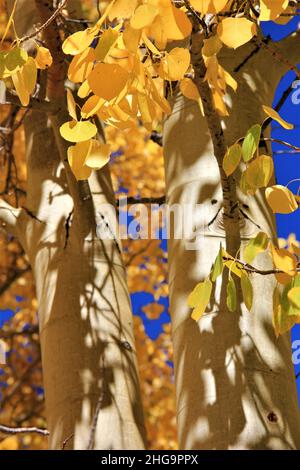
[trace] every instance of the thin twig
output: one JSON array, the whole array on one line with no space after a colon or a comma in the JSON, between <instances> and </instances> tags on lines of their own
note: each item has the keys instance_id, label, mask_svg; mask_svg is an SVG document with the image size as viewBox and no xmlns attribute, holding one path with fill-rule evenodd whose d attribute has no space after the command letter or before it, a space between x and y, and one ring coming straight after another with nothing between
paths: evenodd
<instances>
[{"instance_id":1,"label":"thin twig","mask_svg":"<svg viewBox=\"0 0 300 470\"><path fill-rule=\"evenodd\" d=\"M281 274L289 274L286 272L278 269L262 270L256 268L248 263L246 263L238 259L224 256L222 260L236 263L238 268L248 272L262 275ZM296 268L293 272L300 272L300 268Z\"/></svg>"},{"instance_id":2,"label":"thin twig","mask_svg":"<svg viewBox=\"0 0 300 470\"><path fill-rule=\"evenodd\" d=\"M19 40L19 44L20 44L33 38L36 36L49 26L56 18L59 15L66 5L68 0L62 0L62 2L56 10L49 18L49 19L36 30L28 35L25 36Z\"/></svg>"},{"instance_id":3,"label":"thin twig","mask_svg":"<svg viewBox=\"0 0 300 470\"><path fill-rule=\"evenodd\" d=\"M8 434L12 435L30 433L34 433L39 434L45 436L49 436L50 432L46 429L43 429L35 427L10 427L2 425L0 425L0 432L4 434Z\"/></svg>"}]
</instances>

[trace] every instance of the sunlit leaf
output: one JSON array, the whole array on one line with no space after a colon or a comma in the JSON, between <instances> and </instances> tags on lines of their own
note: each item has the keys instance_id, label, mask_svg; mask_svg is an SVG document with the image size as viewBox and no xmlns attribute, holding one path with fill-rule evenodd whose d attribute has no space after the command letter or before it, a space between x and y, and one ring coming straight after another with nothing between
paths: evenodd
<instances>
[{"instance_id":1,"label":"sunlit leaf","mask_svg":"<svg viewBox=\"0 0 300 470\"><path fill-rule=\"evenodd\" d=\"M254 160L250 162L246 171L246 178L248 183L250 187L256 189L267 186L273 174L274 170L274 166L272 157L265 155L261 155Z\"/></svg>"},{"instance_id":2,"label":"sunlit leaf","mask_svg":"<svg viewBox=\"0 0 300 470\"><path fill-rule=\"evenodd\" d=\"M271 249L272 257L275 268L291 276L292 276L296 275L296 271L297 263L296 257L286 249L279 249L275 247L271 243Z\"/></svg>"},{"instance_id":3,"label":"sunlit leaf","mask_svg":"<svg viewBox=\"0 0 300 470\"><path fill-rule=\"evenodd\" d=\"M109 101L119 95L120 93L126 85L128 78L128 72L118 64L114 64L98 63L88 77L88 83L95 95L96 95Z\"/></svg>"},{"instance_id":4,"label":"sunlit leaf","mask_svg":"<svg viewBox=\"0 0 300 470\"><path fill-rule=\"evenodd\" d=\"M53 59L49 49L46 48L42 46L41 46L37 48L37 51L35 59L36 64L38 69L45 69L52 65Z\"/></svg>"},{"instance_id":5,"label":"sunlit leaf","mask_svg":"<svg viewBox=\"0 0 300 470\"><path fill-rule=\"evenodd\" d=\"M89 121L80 121L78 122L74 120L64 123L60 128L60 133L63 138L68 141L73 142L81 142L86 141L90 139L95 136L97 132L97 128L94 124Z\"/></svg>"},{"instance_id":6,"label":"sunlit leaf","mask_svg":"<svg viewBox=\"0 0 300 470\"><path fill-rule=\"evenodd\" d=\"M76 105L73 95L70 89L68 87L67 90L67 106L69 114L74 120L77 120Z\"/></svg>"},{"instance_id":7,"label":"sunlit leaf","mask_svg":"<svg viewBox=\"0 0 300 470\"><path fill-rule=\"evenodd\" d=\"M100 169L109 162L110 156L110 145L101 143L96 140L95 139L92 143L90 150L85 160L85 165L91 168L96 169Z\"/></svg>"},{"instance_id":8,"label":"sunlit leaf","mask_svg":"<svg viewBox=\"0 0 300 470\"><path fill-rule=\"evenodd\" d=\"M76 55L79 54L89 47L97 33L97 31L88 28L84 30L78 31L67 37L63 43L62 48L64 54Z\"/></svg>"},{"instance_id":9,"label":"sunlit leaf","mask_svg":"<svg viewBox=\"0 0 300 470\"><path fill-rule=\"evenodd\" d=\"M277 111L274 110L274 109L267 106L263 105L263 109L266 114L274 120L278 122L281 126L288 130L292 130L294 127L294 125L288 122L281 118Z\"/></svg>"},{"instance_id":10,"label":"sunlit leaf","mask_svg":"<svg viewBox=\"0 0 300 470\"><path fill-rule=\"evenodd\" d=\"M224 19L218 24L217 31L219 37L222 42L227 46L235 49L241 46L251 40L254 35L256 35L257 29L255 24L246 18L229 17Z\"/></svg>"},{"instance_id":11,"label":"sunlit leaf","mask_svg":"<svg viewBox=\"0 0 300 470\"><path fill-rule=\"evenodd\" d=\"M205 311L210 299L212 288L212 282L208 279L204 280L206 281L201 282L194 288L193 292L189 295L188 300L188 306L194 309L191 316L196 322L201 318Z\"/></svg>"},{"instance_id":12,"label":"sunlit leaf","mask_svg":"<svg viewBox=\"0 0 300 470\"><path fill-rule=\"evenodd\" d=\"M90 168L85 165L85 161L90 151L92 145L91 141L87 141L79 142L75 145L68 148L68 161L73 173L77 180L83 180L88 179L92 171L92 168Z\"/></svg>"},{"instance_id":13,"label":"sunlit leaf","mask_svg":"<svg viewBox=\"0 0 300 470\"><path fill-rule=\"evenodd\" d=\"M288 297L290 301L294 308L296 308L298 311L299 309L299 316L300 314L300 287L293 287L288 293Z\"/></svg>"},{"instance_id":14,"label":"sunlit leaf","mask_svg":"<svg viewBox=\"0 0 300 470\"><path fill-rule=\"evenodd\" d=\"M162 78L173 81L180 80L183 78L190 64L190 54L188 50L184 48L173 48L170 53L166 53L165 57L162 60L160 69Z\"/></svg>"},{"instance_id":15,"label":"sunlit leaf","mask_svg":"<svg viewBox=\"0 0 300 470\"><path fill-rule=\"evenodd\" d=\"M259 232L255 237L250 240L244 249L243 253L243 257L246 263L247 263L251 264L252 262L259 253L263 252L267 249L269 242L269 238L267 234L263 232Z\"/></svg>"},{"instance_id":16,"label":"sunlit leaf","mask_svg":"<svg viewBox=\"0 0 300 470\"><path fill-rule=\"evenodd\" d=\"M265 193L267 201L271 208L274 213L278 213L287 214L293 212L298 209L298 204L294 195L289 189L284 186L280 185L275 185L266 189Z\"/></svg>"},{"instance_id":17,"label":"sunlit leaf","mask_svg":"<svg viewBox=\"0 0 300 470\"><path fill-rule=\"evenodd\" d=\"M137 29L141 29L146 27L150 25L151 24L158 13L158 9L156 6L148 4L143 4L138 6L133 15L130 21L130 24L132 28Z\"/></svg>"},{"instance_id":18,"label":"sunlit leaf","mask_svg":"<svg viewBox=\"0 0 300 470\"><path fill-rule=\"evenodd\" d=\"M260 139L261 133L261 127L259 124L255 124L247 132L243 142L242 147L243 160L246 162L250 160L253 156L258 147Z\"/></svg>"},{"instance_id":19,"label":"sunlit leaf","mask_svg":"<svg viewBox=\"0 0 300 470\"><path fill-rule=\"evenodd\" d=\"M231 175L234 172L238 166L241 160L242 152L241 146L239 144L235 144L228 148L228 149L224 157L223 162L223 168L227 176Z\"/></svg>"}]
</instances>

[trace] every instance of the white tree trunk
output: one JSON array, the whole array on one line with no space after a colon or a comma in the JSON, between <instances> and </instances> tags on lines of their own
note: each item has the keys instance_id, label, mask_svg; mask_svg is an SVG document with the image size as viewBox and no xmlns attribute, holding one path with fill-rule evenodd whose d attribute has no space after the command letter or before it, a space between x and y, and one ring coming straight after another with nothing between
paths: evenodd
<instances>
[{"instance_id":1,"label":"white tree trunk","mask_svg":"<svg viewBox=\"0 0 300 470\"><path fill-rule=\"evenodd\" d=\"M96 234L96 223L105 223L112 227L114 222L109 212L99 214L103 203L115 204L108 167L92 175L89 182L92 194L90 199L83 200L81 196L84 184L77 184L69 169L61 161L51 125L46 115L33 110L25 121L28 186L26 209L19 212L0 211L1 219L7 223L8 229L18 236L31 262L36 283L46 405L47 425L50 432L49 445L51 449L60 449L66 439L66 448L83 449L143 449L145 444L145 434L137 368L131 309L124 266L121 257L120 244L117 239L100 240ZM35 22L35 5L33 1L18 1L18 9L15 19L18 33L21 38ZM56 129L56 115L50 120Z\"/></svg>"},{"instance_id":2,"label":"white tree trunk","mask_svg":"<svg viewBox=\"0 0 300 470\"><path fill-rule=\"evenodd\" d=\"M242 301L236 313L229 312L226 307L226 272L219 281L212 296L214 300L198 323L190 318L190 310L187 305L187 297L197 283L207 276L218 252L221 242L232 254L236 254L241 240L243 245L260 230L266 231L273 240L275 236L275 222L261 192L251 199L239 193L242 211L248 215L241 220L240 229L235 222L225 235L222 213L217 214L222 204L222 192L220 184L220 176L205 118L201 117L197 103L183 99L178 93L172 98L173 112L164 124L164 148L168 204L200 204L193 214L198 221L196 227L202 236L197 250L188 250L185 240L170 239L169 244L169 273L170 303L174 352L179 442L181 449L300 449L300 420L289 336L285 335L276 340L272 324L272 297L274 285L272 276L253 275L254 301L252 311L248 312ZM252 124L262 123L265 118L261 105L265 104L271 106L278 80L284 73L284 67L276 62L263 48L256 54L236 73L232 73L239 85L237 92L226 96L231 116L223 120L226 144L230 145L243 136ZM224 48L219 60L227 71L232 72L254 48L251 43L235 51ZM272 265L269 257L263 254L257 257L256 265L267 270ZM281 47L284 53L296 49L290 47L293 40L286 40ZM296 52L291 52L290 60L297 60ZM266 153L266 149L262 148L260 153Z\"/></svg>"}]
</instances>

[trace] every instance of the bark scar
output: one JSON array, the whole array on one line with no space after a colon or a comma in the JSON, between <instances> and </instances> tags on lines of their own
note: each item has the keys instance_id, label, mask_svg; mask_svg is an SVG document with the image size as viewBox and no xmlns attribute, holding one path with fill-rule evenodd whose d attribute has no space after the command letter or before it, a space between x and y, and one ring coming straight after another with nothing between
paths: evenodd
<instances>
[{"instance_id":1,"label":"bark scar","mask_svg":"<svg viewBox=\"0 0 300 470\"><path fill-rule=\"evenodd\" d=\"M71 221L73 213L73 209L72 209L69 214L67 218L66 217L65 226L65 236L64 251L67 248L68 242L70 235Z\"/></svg>"}]
</instances>

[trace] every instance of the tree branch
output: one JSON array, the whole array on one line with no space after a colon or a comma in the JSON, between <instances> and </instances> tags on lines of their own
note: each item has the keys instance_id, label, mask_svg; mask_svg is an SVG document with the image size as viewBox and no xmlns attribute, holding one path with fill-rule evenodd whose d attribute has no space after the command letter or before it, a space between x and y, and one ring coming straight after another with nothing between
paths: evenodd
<instances>
[{"instance_id":1,"label":"tree branch","mask_svg":"<svg viewBox=\"0 0 300 470\"><path fill-rule=\"evenodd\" d=\"M31 433L41 434L39 435L47 436L50 434L48 430L35 427L11 427L5 426L0 424L0 432L4 434L14 435L18 434Z\"/></svg>"},{"instance_id":2,"label":"tree branch","mask_svg":"<svg viewBox=\"0 0 300 470\"><path fill-rule=\"evenodd\" d=\"M225 261L233 262L237 264L239 269L243 270L250 273L254 273L262 275L283 274L289 274L279 269L261 270L257 268L256 268L248 263L246 263L236 258L233 258L224 256L223 259ZM299 272L300 272L300 267L299 267L294 271Z\"/></svg>"},{"instance_id":3,"label":"tree branch","mask_svg":"<svg viewBox=\"0 0 300 470\"><path fill-rule=\"evenodd\" d=\"M194 27L195 31L192 33L191 44L191 58L195 73L194 82L197 87L202 100L204 113L212 141L214 153L219 169L221 183L222 187L223 197L224 217L232 219L238 219L236 188L235 182L232 176L227 177L223 168L223 159L227 149L223 132L219 116L215 107L211 90L208 82L204 79L207 71L201 51L202 49L203 35L195 25Z\"/></svg>"},{"instance_id":4,"label":"tree branch","mask_svg":"<svg viewBox=\"0 0 300 470\"><path fill-rule=\"evenodd\" d=\"M19 44L20 44L29 40L35 37L40 33L44 31L57 17L61 12L66 5L68 0L62 0L61 4L58 7L52 15L36 30L28 35L25 36L19 40Z\"/></svg>"}]
</instances>

